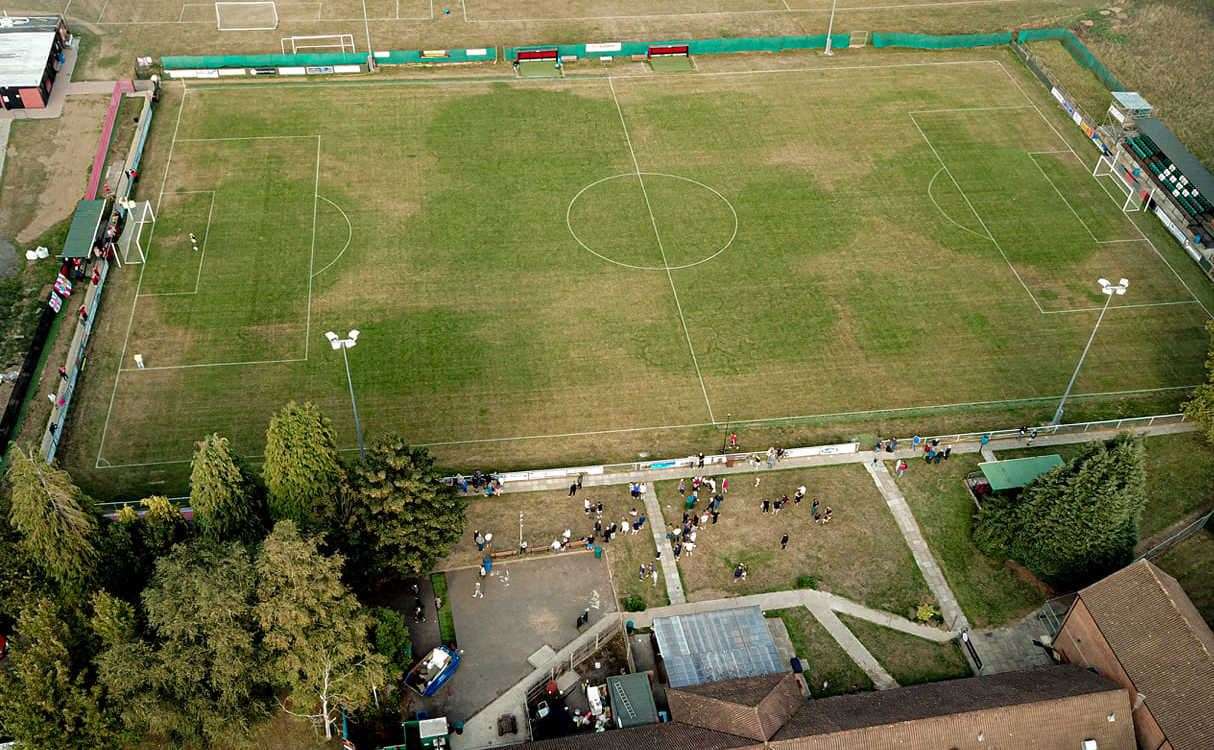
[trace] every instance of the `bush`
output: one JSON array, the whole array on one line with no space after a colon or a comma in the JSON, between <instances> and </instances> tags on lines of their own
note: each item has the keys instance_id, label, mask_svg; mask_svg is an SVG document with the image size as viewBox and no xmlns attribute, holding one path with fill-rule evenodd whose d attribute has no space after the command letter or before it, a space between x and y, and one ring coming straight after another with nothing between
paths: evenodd
<instances>
[{"instance_id":1,"label":"bush","mask_svg":"<svg viewBox=\"0 0 1214 750\"><path fill-rule=\"evenodd\" d=\"M914 611L913 619L918 622L928 624L938 621L942 621L942 617L940 612L934 603L925 601L919 604Z\"/></svg>"},{"instance_id":2,"label":"bush","mask_svg":"<svg viewBox=\"0 0 1214 750\"><path fill-rule=\"evenodd\" d=\"M644 599L640 596L635 594L627 596L623 601L623 607L626 612L640 612L646 610L647 606Z\"/></svg>"},{"instance_id":3,"label":"bush","mask_svg":"<svg viewBox=\"0 0 1214 750\"><path fill-rule=\"evenodd\" d=\"M817 589L818 582L815 576L811 575L799 575L795 580L795 589Z\"/></svg>"}]
</instances>

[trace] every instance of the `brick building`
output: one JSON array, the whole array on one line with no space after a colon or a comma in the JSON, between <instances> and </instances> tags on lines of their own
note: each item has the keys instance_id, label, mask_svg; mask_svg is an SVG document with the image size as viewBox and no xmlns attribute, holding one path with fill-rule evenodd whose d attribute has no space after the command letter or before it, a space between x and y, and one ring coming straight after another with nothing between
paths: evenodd
<instances>
[{"instance_id":1,"label":"brick building","mask_svg":"<svg viewBox=\"0 0 1214 750\"><path fill-rule=\"evenodd\" d=\"M1053 644L1067 662L1091 668L1130 691L1138 746L1143 750L1211 750L1214 746L1214 634L1176 580L1145 559L1131 565L1080 591L1066 616Z\"/></svg>"}]
</instances>

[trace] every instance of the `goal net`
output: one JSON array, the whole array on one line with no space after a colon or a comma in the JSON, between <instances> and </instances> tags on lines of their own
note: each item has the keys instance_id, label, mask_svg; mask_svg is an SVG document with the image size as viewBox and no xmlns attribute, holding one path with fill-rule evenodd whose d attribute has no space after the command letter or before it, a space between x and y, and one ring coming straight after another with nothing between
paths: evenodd
<instances>
[{"instance_id":1,"label":"goal net","mask_svg":"<svg viewBox=\"0 0 1214 750\"><path fill-rule=\"evenodd\" d=\"M302 52L318 50L334 50L342 52L355 53L357 52L353 34L335 34L331 35L311 35L282 37L281 41L282 53L287 54L296 54Z\"/></svg>"},{"instance_id":2,"label":"goal net","mask_svg":"<svg viewBox=\"0 0 1214 750\"><path fill-rule=\"evenodd\" d=\"M217 29L221 31L254 31L273 30L278 27L279 20L275 0L218 0L214 3L217 22Z\"/></svg>"},{"instance_id":3,"label":"goal net","mask_svg":"<svg viewBox=\"0 0 1214 750\"><path fill-rule=\"evenodd\" d=\"M124 229L118 240L119 255L123 264L143 263L145 259L144 245L150 235L150 231L155 221L155 216L149 201L129 201L124 204L126 211L126 220Z\"/></svg>"}]
</instances>

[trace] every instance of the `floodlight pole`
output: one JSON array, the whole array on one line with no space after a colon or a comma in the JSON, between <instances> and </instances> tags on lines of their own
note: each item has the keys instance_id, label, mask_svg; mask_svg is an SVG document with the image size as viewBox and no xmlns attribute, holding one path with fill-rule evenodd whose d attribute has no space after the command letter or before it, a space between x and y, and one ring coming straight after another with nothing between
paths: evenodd
<instances>
[{"instance_id":1,"label":"floodlight pole","mask_svg":"<svg viewBox=\"0 0 1214 750\"><path fill-rule=\"evenodd\" d=\"M347 350L355 345L359 332L355 330L349 333L347 338L342 339L332 332L328 332L324 335L329 341L332 348L342 350L343 358L351 401L358 446L360 454L360 458L365 460L366 456L364 439L355 396Z\"/></svg>"},{"instance_id":2,"label":"floodlight pole","mask_svg":"<svg viewBox=\"0 0 1214 750\"><path fill-rule=\"evenodd\" d=\"M837 5L837 0L833 0L829 19L824 52L825 55L829 56L833 55L832 44L832 40L833 22Z\"/></svg>"},{"instance_id":3,"label":"floodlight pole","mask_svg":"<svg viewBox=\"0 0 1214 750\"><path fill-rule=\"evenodd\" d=\"M1065 405L1080 372L1084 362L1107 310L1114 296L1125 293L1125 289L1129 282L1123 279L1121 285L1112 285L1102 279L1101 282L1106 299L1099 316L1086 344L1050 424L1055 426L1061 423Z\"/></svg>"}]
</instances>

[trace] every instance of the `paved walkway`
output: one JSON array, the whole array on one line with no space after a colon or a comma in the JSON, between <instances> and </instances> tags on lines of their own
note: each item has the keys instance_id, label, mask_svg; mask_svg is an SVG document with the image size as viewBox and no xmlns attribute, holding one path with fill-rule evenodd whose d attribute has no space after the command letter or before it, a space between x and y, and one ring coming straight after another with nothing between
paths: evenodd
<instances>
[{"instance_id":1,"label":"paved walkway","mask_svg":"<svg viewBox=\"0 0 1214 750\"><path fill-rule=\"evenodd\" d=\"M888 472L884 462L879 460L875 462L870 460L865 466L885 500L926 582L936 599L945 622L952 631L969 630L969 622L957 601L930 549L904 496Z\"/></svg>"},{"instance_id":2,"label":"paved walkway","mask_svg":"<svg viewBox=\"0 0 1214 750\"><path fill-rule=\"evenodd\" d=\"M667 534L667 529L655 485L651 483L647 485L647 490L644 494L645 509L650 521L649 525L660 559L660 563L669 599L672 604L681 604L687 601L681 579Z\"/></svg>"},{"instance_id":3,"label":"paved walkway","mask_svg":"<svg viewBox=\"0 0 1214 750\"><path fill-rule=\"evenodd\" d=\"M1013 624L999 628L971 632L970 637L982 663L980 674L992 674L1029 669L1054 664L1053 660L1045 650L1033 643L1049 633L1047 628L1035 613Z\"/></svg>"},{"instance_id":4,"label":"paved walkway","mask_svg":"<svg viewBox=\"0 0 1214 750\"><path fill-rule=\"evenodd\" d=\"M810 611L818 621L844 650L847 654L866 674L877 689L882 690L898 687L898 683L845 625L831 609L822 607L809 607Z\"/></svg>"},{"instance_id":5,"label":"paved walkway","mask_svg":"<svg viewBox=\"0 0 1214 750\"><path fill-rule=\"evenodd\" d=\"M757 466L747 461L738 461L733 466L714 462L720 456L707 456L708 464L702 468L686 466L663 469L643 469L584 476L584 486L609 486L641 482L652 484L657 481L676 480L699 474L717 477L738 474L750 474L791 469L871 462L872 452L868 450L859 450L852 453L833 453L781 460L770 470L765 462ZM1142 436L1155 436L1196 431L1200 427L1190 422L1128 427L1121 429L1095 429L1085 432L1067 432L1054 435L1041 435L1032 443L1032 447L1073 444L1111 439L1126 431ZM502 492L525 492L568 489L569 478L578 472L572 474L554 476L541 479L510 481L503 485ZM995 438L987 445L992 452L1030 447L1026 441L1013 436ZM977 441L965 442L949 442L942 437L940 442L952 444L954 454L979 453L982 447ZM922 453L910 447L881 455L883 460L922 458ZM899 439L901 444L909 445L911 441Z\"/></svg>"},{"instance_id":6,"label":"paved walkway","mask_svg":"<svg viewBox=\"0 0 1214 750\"><path fill-rule=\"evenodd\" d=\"M11 130L12 121L8 119L0 119L0 179L3 176L4 166L7 148L7 144Z\"/></svg>"}]
</instances>

